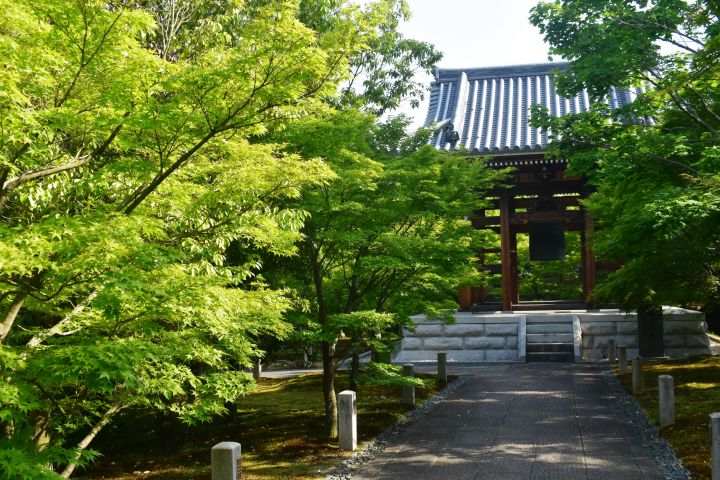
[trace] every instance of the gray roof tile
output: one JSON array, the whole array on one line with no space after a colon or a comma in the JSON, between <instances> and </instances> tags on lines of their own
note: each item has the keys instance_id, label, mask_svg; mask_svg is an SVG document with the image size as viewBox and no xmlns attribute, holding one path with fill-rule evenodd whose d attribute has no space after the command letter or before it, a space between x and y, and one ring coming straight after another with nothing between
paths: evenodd
<instances>
[{"instance_id":1,"label":"gray roof tile","mask_svg":"<svg viewBox=\"0 0 720 480\"><path fill-rule=\"evenodd\" d=\"M586 111L591 104L586 90L572 98L565 98L556 94L553 70L567 68L567 63L538 64L468 69L442 69L435 72L436 81L432 83L426 125L448 126L433 137L432 142L437 148L449 150L463 148L479 154L542 151L547 149L548 134L530 126L528 122L530 105L543 104L556 116ZM627 90L612 88L606 101L613 110L631 102L642 92L643 88L634 88Z\"/></svg>"}]
</instances>

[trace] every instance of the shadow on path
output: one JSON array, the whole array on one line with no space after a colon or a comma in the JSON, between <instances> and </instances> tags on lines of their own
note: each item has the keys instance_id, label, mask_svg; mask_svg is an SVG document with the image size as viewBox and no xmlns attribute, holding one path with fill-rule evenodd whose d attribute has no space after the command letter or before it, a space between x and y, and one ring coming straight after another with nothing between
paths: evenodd
<instances>
[{"instance_id":1,"label":"shadow on path","mask_svg":"<svg viewBox=\"0 0 720 480\"><path fill-rule=\"evenodd\" d=\"M625 480L660 480L656 465L642 439L628 420L622 408L606 384L601 365L591 364L532 363L499 365L465 370L474 377L441 402L432 412L416 421L391 440L384 451L357 471L353 478L359 480L592 480L598 479Z\"/></svg>"}]
</instances>

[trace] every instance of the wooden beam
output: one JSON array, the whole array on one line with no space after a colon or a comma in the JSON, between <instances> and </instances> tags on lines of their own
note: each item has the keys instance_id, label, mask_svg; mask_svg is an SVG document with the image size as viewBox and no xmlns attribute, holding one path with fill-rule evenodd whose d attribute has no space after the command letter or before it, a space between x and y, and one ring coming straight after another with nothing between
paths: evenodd
<instances>
[{"instance_id":1,"label":"wooden beam","mask_svg":"<svg viewBox=\"0 0 720 480\"><path fill-rule=\"evenodd\" d=\"M573 210L569 211L546 211L524 212L515 213L511 216L510 221L511 225L527 224L533 222L554 222L577 223L583 221L583 213L578 210Z\"/></svg>"},{"instance_id":2,"label":"wooden beam","mask_svg":"<svg viewBox=\"0 0 720 480\"><path fill-rule=\"evenodd\" d=\"M551 200L559 207L580 206L579 200L583 197L576 195L568 195L566 196L552 197ZM534 198L515 198L513 203L516 209L526 208L534 208L536 203L540 199L536 197ZM493 199L492 203L495 208L498 208L499 202L497 199Z\"/></svg>"},{"instance_id":3,"label":"wooden beam","mask_svg":"<svg viewBox=\"0 0 720 480\"><path fill-rule=\"evenodd\" d=\"M503 191L500 197L500 225L501 247L502 277L502 310L507 311L512 311L512 279L511 250L510 203L511 199L509 191Z\"/></svg>"}]
</instances>

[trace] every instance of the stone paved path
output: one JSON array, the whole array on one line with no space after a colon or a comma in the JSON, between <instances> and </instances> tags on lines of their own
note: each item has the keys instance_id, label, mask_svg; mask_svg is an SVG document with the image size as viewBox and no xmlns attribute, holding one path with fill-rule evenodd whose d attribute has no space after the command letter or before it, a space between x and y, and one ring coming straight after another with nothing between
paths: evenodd
<instances>
[{"instance_id":1,"label":"stone paved path","mask_svg":"<svg viewBox=\"0 0 720 480\"><path fill-rule=\"evenodd\" d=\"M500 365L469 370L474 377L440 403L436 408L392 439L385 450L352 477L358 480L596 480L660 480L656 465L603 378L601 366L594 364L531 363Z\"/></svg>"}]
</instances>

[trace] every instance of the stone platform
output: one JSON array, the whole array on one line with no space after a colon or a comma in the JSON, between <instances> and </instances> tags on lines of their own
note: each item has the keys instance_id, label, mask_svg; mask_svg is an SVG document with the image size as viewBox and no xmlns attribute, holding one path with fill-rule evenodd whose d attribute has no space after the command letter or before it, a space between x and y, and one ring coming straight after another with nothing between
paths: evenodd
<instances>
[{"instance_id":1,"label":"stone platform","mask_svg":"<svg viewBox=\"0 0 720 480\"><path fill-rule=\"evenodd\" d=\"M539 343L549 347L550 351L571 351L573 360L598 360L607 357L607 342L613 338L617 345L626 345L629 358L638 354L637 322L635 313L616 310L601 310L595 311L570 310L566 311L546 311L475 313L457 312L454 316L454 323L430 320L421 315L413 317L415 331L405 329L401 347L393 359L394 363L435 362L438 352L447 352L448 362L493 362L524 361ZM663 307L665 354L672 357L710 354L710 347L704 315L700 312L672 307Z\"/></svg>"}]
</instances>

